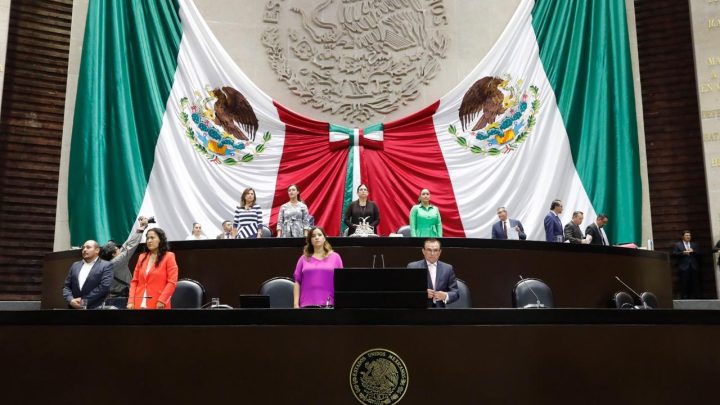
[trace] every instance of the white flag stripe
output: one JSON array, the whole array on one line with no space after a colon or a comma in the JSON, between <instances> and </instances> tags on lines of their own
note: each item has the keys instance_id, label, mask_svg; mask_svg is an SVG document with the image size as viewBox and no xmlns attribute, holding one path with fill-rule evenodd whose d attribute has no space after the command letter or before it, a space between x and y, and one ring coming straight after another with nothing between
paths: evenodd
<instances>
[{"instance_id":1,"label":"white flag stripe","mask_svg":"<svg viewBox=\"0 0 720 405\"><path fill-rule=\"evenodd\" d=\"M205 234L211 238L220 233L221 222L230 219L244 189L252 186L255 190L258 204L263 208L263 220L267 225L275 191L277 174L283 147L285 126L280 120L272 99L251 82L230 57L211 32L193 3L188 0L180 0L180 13L183 29L174 84L167 104L162 126L155 153L155 161L149 180L140 212L145 214L154 215L171 240L182 240L190 233L192 221L202 223ZM184 97L193 98L195 91L204 91L207 85L213 88L228 86L235 88L243 94L250 103L259 122L256 140L262 139L264 132L270 132L272 136L264 151L256 155L251 162L230 166L214 163L196 151L185 135L179 120L180 100Z\"/></svg>"},{"instance_id":2,"label":"white flag stripe","mask_svg":"<svg viewBox=\"0 0 720 405\"><path fill-rule=\"evenodd\" d=\"M510 216L522 222L529 239L545 240L543 221L553 199L563 199L565 210L561 216L563 224L568 222L574 209L584 211L586 217L582 229L594 219L595 212L575 168L565 127L556 103L554 92L549 83L539 56L539 51L532 24L531 13L534 1L523 1L497 42L486 56L463 82L442 99L434 120L436 132L449 172L464 229L468 237L490 238L493 223L497 222L496 208L505 205ZM540 106L536 126L527 139L518 149L498 156L479 156L462 147L448 131L450 125L456 125L460 131L458 112L465 93L479 79L489 76L502 77L507 74L514 80L521 79L526 87L535 84L539 89Z\"/></svg>"}]
</instances>

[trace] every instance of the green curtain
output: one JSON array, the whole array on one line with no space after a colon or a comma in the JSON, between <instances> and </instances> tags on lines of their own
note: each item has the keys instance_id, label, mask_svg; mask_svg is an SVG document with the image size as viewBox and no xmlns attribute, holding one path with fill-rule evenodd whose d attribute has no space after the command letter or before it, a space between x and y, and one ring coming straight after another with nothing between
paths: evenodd
<instances>
[{"instance_id":1,"label":"green curtain","mask_svg":"<svg viewBox=\"0 0 720 405\"><path fill-rule=\"evenodd\" d=\"M177 58L182 32L177 1L171 0L90 0L86 24L72 135L68 181L68 209L71 245L78 245L90 238L102 243L111 238L121 242L129 233L141 204L153 164L155 148L177 65Z\"/></svg>"},{"instance_id":2,"label":"green curtain","mask_svg":"<svg viewBox=\"0 0 720 405\"><path fill-rule=\"evenodd\" d=\"M642 200L633 77L624 0L591 1L579 0L537 0L532 13L534 28L540 49L540 56L557 98L557 103L565 123L576 168L596 211L607 213L611 219L606 230L611 243L628 242L640 242L642 221Z\"/></svg>"}]
</instances>

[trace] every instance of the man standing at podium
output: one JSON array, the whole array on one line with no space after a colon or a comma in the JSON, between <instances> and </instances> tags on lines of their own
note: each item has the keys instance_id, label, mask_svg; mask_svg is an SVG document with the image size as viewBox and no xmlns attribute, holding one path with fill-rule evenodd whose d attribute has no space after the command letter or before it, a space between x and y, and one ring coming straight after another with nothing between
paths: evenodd
<instances>
[{"instance_id":1,"label":"man standing at podium","mask_svg":"<svg viewBox=\"0 0 720 405\"><path fill-rule=\"evenodd\" d=\"M100 248L99 244L93 240L87 240L82 248L82 260L73 263L65 280L63 291L63 295L70 308L77 309L94 309L102 305L108 293L113 280L113 264L99 258Z\"/></svg>"},{"instance_id":2,"label":"man standing at podium","mask_svg":"<svg viewBox=\"0 0 720 405\"><path fill-rule=\"evenodd\" d=\"M425 239L422 251L424 258L423 260L408 263L407 268L422 268L427 269L427 290L428 306L443 308L447 305L459 299L458 286L452 265L439 261L441 253L441 245L439 239Z\"/></svg>"}]
</instances>

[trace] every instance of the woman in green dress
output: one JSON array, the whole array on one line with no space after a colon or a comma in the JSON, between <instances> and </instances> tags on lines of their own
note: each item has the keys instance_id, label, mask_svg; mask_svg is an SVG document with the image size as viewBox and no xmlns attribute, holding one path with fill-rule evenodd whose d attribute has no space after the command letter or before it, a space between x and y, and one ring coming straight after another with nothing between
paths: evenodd
<instances>
[{"instance_id":1,"label":"woman in green dress","mask_svg":"<svg viewBox=\"0 0 720 405\"><path fill-rule=\"evenodd\" d=\"M420 191L419 204L415 205L411 208L409 221L412 237L442 237L442 226L440 213L437 207L430 204L430 192L427 188Z\"/></svg>"}]
</instances>

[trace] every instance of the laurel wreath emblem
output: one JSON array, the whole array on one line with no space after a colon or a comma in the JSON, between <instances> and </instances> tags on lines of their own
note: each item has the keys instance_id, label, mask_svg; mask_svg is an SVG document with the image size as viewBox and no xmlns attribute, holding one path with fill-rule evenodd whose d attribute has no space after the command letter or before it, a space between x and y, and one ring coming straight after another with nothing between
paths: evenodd
<instances>
[{"instance_id":1,"label":"laurel wreath emblem","mask_svg":"<svg viewBox=\"0 0 720 405\"><path fill-rule=\"evenodd\" d=\"M541 104L538 87L533 84L524 89L522 80L516 80L513 84L511 75L505 75L502 85L498 86L504 97L502 104L504 114L497 116L493 122L478 130L459 130L459 121L448 126L448 133L455 138L458 145L476 155L495 157L515 151L525 142L535 127Z\"/></svg>"},{"instance_id":2,"label":"laurel wreath emblem","mask_svg":"<svg viewBox=\"0 0 720 405\"><path fill-rule=\"evenodd\" d=\"M186 137L196 151L213 163L228 166L234 166L250 162L265 151L268 143L272 138L272 134L268 131L264 132L258 141L250 139L244 140L236 139L221 126L213 122L215 115L214 107L217 100L211 87L207 86L203 91L195 91L192 99L185 97L181 98L179 104L180 109L179 118Z\"/></svg>"}]
</instances>

